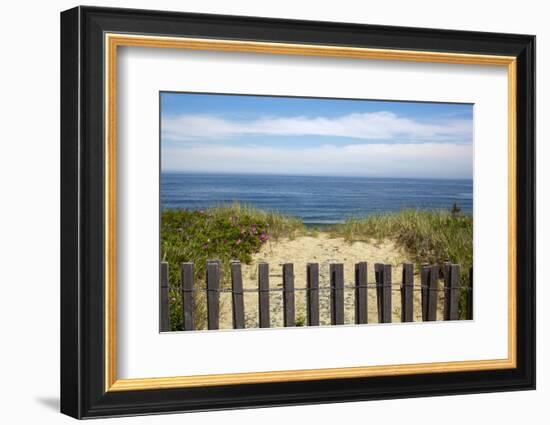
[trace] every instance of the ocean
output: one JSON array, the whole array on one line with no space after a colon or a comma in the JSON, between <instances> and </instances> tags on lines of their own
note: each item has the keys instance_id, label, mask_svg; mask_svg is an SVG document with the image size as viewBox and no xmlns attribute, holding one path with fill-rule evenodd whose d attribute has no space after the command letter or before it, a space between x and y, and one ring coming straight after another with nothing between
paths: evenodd
<instances>
[{"instance_id":1,"label":"ocean","mask_svg":"<svg viewBox=\"0 0 550 425\"><path fill-rule=\"evenodd\" d=\"M262 175L236 174L194 174L161 172L160 197L162 209L201 209L223 204L229 204L236 201L262 209L275 211L300 218L305 224L318 225L340 223L349 218L381 213L396 212L404 208L423 209L450 209L455 202L459 205L463 212L472 213L473 194L473 180L352 177Z\"/></svg>"}]
</instances>

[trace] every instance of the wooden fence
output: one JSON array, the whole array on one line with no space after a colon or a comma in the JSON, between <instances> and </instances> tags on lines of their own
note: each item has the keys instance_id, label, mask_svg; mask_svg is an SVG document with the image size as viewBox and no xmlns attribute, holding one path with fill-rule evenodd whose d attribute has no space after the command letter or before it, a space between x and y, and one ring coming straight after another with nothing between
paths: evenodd
<instances>
[{"instance_id":1,"label":"wooden fence","mask_svg":"<svg viewBox=\"0 0 550 425\"><path fill-rule=\"evenodd\" d=\"M219 329L220 315L220 293L231 293L232 303L232 320L234 329L241 329L245 327L245 314L244 293L249 292L257 293L259 311L258 324L260 328L270 328L270 302L269 293L274 292L282 292L283 304L283 322L285 327L296 327L295 306L295 295L297 291L306 291L307 326L320 326L319 293L326 290L330 291L330 319L332 325L344 325L344 289L354 290L355 314L355 324L368 324L367 296L369 287L376 290L378 323L392 323L392 294L397 291L401 299L401 322L412 322L414 310L413 296L415 291L421 291L422 321L436 321L440 277L444 282L444 309L443 314L444 320L458 320L460 291L466 291L466 319L471 320L473 307L473 271L470 267L468 284L464 287L459 286L459 265L448 263L441 265L422 265L420 273L420 285L414 285L414 264L403 264L400 282L394 283L392 279L392 265L375 263L375 282L368 283L367 262L355 263L355 277L354 284L346 285L344 281L344 268L342 263L329 264L330 287L319 287L319 263L309 263L306 267L306 287L295 287L294 276L294 264L288 263L282 265L282 288L271 288L269 282L269 263L258 263L258 288L243 288L241 265L237 260L230 263L231 288L221 288L221 264L219 260L208 260L206 264L206 288L199 288L195 283L194 263L181 263L181 286L170 287L168 280L168 263L162 262L160 269L160 331L170 331L170 290L177 290L181 292L181 300L183 331L195 330L194 310L195 294L199 291L206 291L207 325L209 330Z\"/></svg>"}]
</instances>

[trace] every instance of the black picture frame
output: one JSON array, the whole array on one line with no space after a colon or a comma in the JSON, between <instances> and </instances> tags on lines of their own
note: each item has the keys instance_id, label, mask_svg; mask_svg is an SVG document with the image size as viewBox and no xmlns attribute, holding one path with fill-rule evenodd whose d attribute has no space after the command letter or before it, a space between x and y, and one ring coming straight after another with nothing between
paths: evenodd
<instances>
[{"instance_id":1,"label":"black picture frame","mask_svg":"<svg viewBox=\"0 0 550 425\"><path fill-rule=\"evenodd\" d=\"M535 36L529 35L459 31L246 17L90 7L77 7L61 13L61 413L80 418L306 404L535 389ZM517 366L512 369L288 382L111 392L105 392L104 294L104 183L105 173L103 136L104 132L104 36L106 32L175 36L355 47L514 56L517 60Z\"/></svg>"}]
</instances>

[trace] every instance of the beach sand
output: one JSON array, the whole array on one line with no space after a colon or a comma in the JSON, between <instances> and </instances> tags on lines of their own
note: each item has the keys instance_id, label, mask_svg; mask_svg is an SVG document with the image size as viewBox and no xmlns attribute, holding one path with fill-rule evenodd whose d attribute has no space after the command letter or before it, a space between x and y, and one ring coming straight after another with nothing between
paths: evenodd
<instances>
[{"instance_id":1,"label":"beach sand","mask_svg":"<svg viewBox=\"0 0 550 425\"><path fill-rule=\"evenodd\" d=\"M282 288L282 263L294 263L295 288L304 288L306 284L306 265L311 262L319 263L319 286L328 290L320 290L320 325L330 325L329 263L344 263L344 285L354 285L354 264L364 261L368 261L368 283L374 283L374 263L392 264L392 283L401 283L401 267L404 262L412 262L405 252L389 240L347 243L343 238L331 238L327 232L319 232L317 236L303 236L292 239L283 239L267 242L258 253L254 255L251 264L242 264L243 282L244 288L255 289L258 285L257 271L259 262L268 262L270 269L270 288ZM245 312L245 324L247 328L258 328L258 294L254 292L244 292ZM282 291L270 292L270 327L283 327L283 314ZM221 295L222 306L220 328L225 329L232 329L231 295L226 293ZM345 311L345 324L353 324L355 320L354 305L354 289L346 288L344 293ZM307 323L306 291L296 291L296 323ZM368 323L378 323L375 288L368 288ZM398 286L393 288L392 295L392 322L401 322L401 297ZM414 321L421 321L421 298L420 291L414 291ZM439 291L437 320L443 320L443 291ZM420 277L415 269L414 284L420 286Z\"/></svg>"}]
</instances>

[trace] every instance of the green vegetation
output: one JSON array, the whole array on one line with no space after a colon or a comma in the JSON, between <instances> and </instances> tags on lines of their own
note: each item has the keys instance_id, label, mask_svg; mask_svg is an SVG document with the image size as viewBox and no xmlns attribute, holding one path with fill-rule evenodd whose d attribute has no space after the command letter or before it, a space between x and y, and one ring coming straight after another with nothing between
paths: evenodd
<instances>
[{"instance_id":1,"label":"green vegetation","mask_svg":"<svg viewBox=\"0 0 550 425\"><path fill-rule=\"evenodd\" d=\"M229 262L234 259L248 264L252 258L252 254L258 252L263 244L281 237L293 238L306 232L305 225L298 219L284 216L280 214L261 210L235 203L230 206L222 206L204 210L166 210L162 212L161 225L161 249L162 261L169 262L169 282L174 286L181 281L179 266L181 262L195 262L196 285L200 288L204 288L206 259L219 259L222 264L222 276L229 276ZM206 323L206 314L203 292L197 292L195 298L195 325L197 329L203 329ZM171 322L173 331L182 328L181 308L171 308ZM180 303L180 291L171 291L171 304ZM230 283L226 278L221 284L226 286Z\"/></svg>"},{"instance_id":2,"label":"green vegetation","mask_svg":"<svg viewBox=\"0 0 550 425\"><path fill-rule=\"evenodd\" d=\"M340 225L334 226L330 230L333 235L343 237L348 241L370 241L374 239L392 239L401 246L411 255L418 264L425 263L441 263L447 260L465 267L470 267L472 263L473 216L457 213L445 211L403 210L397 213L391 214L375 215L363 218L351 219Z\"/></svg>"},{"instance_id":3,"label":"green vegetation","mask_svg":"<svg viewBox=\"0 0 550 425\"><path fill-rule=\"evenodd\" d=\"M446 261L459 264L461 269L460 284L466 286L469 270L473 261L473 219L471 215L461 213L460 209L456 203L450 211L403 210L397 213L376 215L363 218L349 219L343 224L335 226L330 229L332 235L343 237L348 241L366 241L386 239L392 240L405 249L408 254L412 256L418 267L423 263L440 264ZM461 315L465 315L465 291L461 297Z\"/></svg>"}]
</instances>

